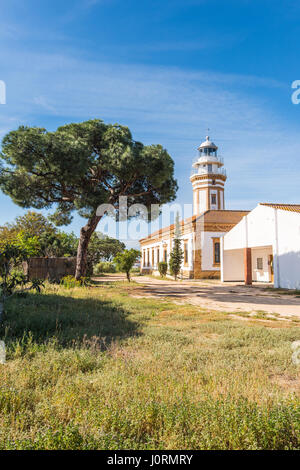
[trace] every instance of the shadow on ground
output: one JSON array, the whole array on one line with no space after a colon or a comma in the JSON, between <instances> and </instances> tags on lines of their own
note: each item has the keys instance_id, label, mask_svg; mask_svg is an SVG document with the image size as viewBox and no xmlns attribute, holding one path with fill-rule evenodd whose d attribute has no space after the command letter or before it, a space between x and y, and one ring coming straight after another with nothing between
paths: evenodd
<instances>
[{"instance_id":1,"label":"shadow on ground","mask_svg":"<svg viewBox=\"0 0 300 470\"><path fill-rule=\"evenodd\" d=\"M79 345L83 342L97 342L99 348L104 349L112 342L116 340L139 334L139 327L138 323L128 318L130 312L112 302L94 298L75 298L70 296L55 294L39 294L30 293L24 298L13 298L7 303L3 320L0 330L0 336L7 341L20 340L30 332L33 341L39 344L54 338L60 346Z\"/></svg>"},{"instance_id":2,"label":"shadow on ground","mask_svg":"<svg viewBox=\"0 0 300 470\"><path fill-rule=\"evenodd\" d=\"M213 308L223 309L227 311L242 310L248 311L257 310L266 310L270 312L278 312L280 314L295 315L300 316L300 300L297 296L285 295L281 293L273 292L267 292L264 287L254 285L251 287L237 284L233 286L224 284L210 284L192 285L186 282L175 283L161 280L157 281L149 278L145 278L140 280L135 279L140 285L140 292L141 296L152 296L158 298L169 298L170 300L186 302L206 308Z\"/></svg>"}]
</instances>

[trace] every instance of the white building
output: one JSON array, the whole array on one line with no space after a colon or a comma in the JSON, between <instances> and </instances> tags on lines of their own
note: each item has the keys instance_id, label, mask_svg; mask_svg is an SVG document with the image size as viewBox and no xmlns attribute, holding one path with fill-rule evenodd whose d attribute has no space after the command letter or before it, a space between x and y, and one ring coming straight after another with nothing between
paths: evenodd
<instances>
[{"instance_id":1,"label":"white building","mask_svg":"<svg viewBox=\"0 0 300 470\"><path fill-rule=\"evenodd\" d=\"M220 237L230 230L246 215L249 211L235 211L225 210L224 186L227 178L223 165L223 159L217 154L218 148L207 136L205 141L198 148L199 154L192 166L193 170L190 179L193 191L193 216L181 222L182 246L184 253L184 261L182 267L182 276L192 278L220 278ZM174 232L174 224L153 233L140 241L142 254L142 272L149 273L157 271L159 261L169 262L170 255L173 246Z\"/></svg>"},{"instance_id":2,"label":"white building","mask_svg":"<svg viewBox=\"0 0 300 470\"><path fill-rule=\"evenodd\" d=\"M269 282L274 282L274 287L293 289L300 289L300 204L291 205L283 204L269 204L265 203L259 205L247 215L231 230L221 238L221 281L245 281L246 284L250 284L254 281Z\"/></svg>"}]
</instances>

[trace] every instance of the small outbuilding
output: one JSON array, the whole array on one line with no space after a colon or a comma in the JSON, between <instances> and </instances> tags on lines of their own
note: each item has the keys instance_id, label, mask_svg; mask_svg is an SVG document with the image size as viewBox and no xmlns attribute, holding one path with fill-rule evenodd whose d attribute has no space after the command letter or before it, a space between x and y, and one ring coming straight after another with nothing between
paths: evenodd
<instances>
[{"instance_id":1,"label":"small outbuilding","mask_svg":"<svg viewBox=\"0 0 300 470\"><path fill-rule=\"evenodd\" d=\"M222 237L221 242L221 281L244 281L248 286L254 281L274 283L274 287L278 287L290 289L300 289L300 204L281 204L261 203L238 223L235 227Z\"/></svg>"}]
</instances>

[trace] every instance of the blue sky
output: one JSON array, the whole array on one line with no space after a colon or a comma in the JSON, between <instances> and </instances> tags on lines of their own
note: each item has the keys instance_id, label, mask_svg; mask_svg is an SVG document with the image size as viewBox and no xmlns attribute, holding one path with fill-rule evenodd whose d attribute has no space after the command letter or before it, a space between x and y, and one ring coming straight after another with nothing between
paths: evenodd
<instances>
[{"instance_id":1,"label":"blue sky","mask_svg":"<svg viewBox=\"0 0 300 470\"><path fill-rule=\"evenodd\" d=\"M192 161L196 154L196 148L205 137L207 128L225 160L228 177L226 185L226 204L228 209L251 209L259 202L299 202L300 170L300 106L291 103L291 83L300 78L299 61L300 7L297 0L97 0L42 0L1 0L0 5L0 78L7 84L7 105L0 105L0 136L22 124L45 127L51 130L67 122L97 118L128 125L136 139L148 144L159 143L168 149L175 162L175 172L179 184L178 203L192 202L192 191L189 179ZM0 194L0 225L25 212ZM82 222L78 216L68 229L78 233Z\"/></svg>"}]
</instances>

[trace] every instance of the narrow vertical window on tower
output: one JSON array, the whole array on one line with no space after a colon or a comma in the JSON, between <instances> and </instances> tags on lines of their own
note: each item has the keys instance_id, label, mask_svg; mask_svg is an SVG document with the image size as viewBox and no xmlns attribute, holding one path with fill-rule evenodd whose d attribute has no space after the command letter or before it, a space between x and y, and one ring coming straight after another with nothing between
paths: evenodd
<instances>
[{"instance_id":1,"label":"narrow vertical window on tower","mask_svg":"<svg viewBox=\"0 0 300 470\"><path fill-rule=\"evenodd\" d=\"M216 198L216 194L212 194L211 197L211 203L212 205L216 205L216 201L217 203Z\"/></svg>"}]
</instances>

